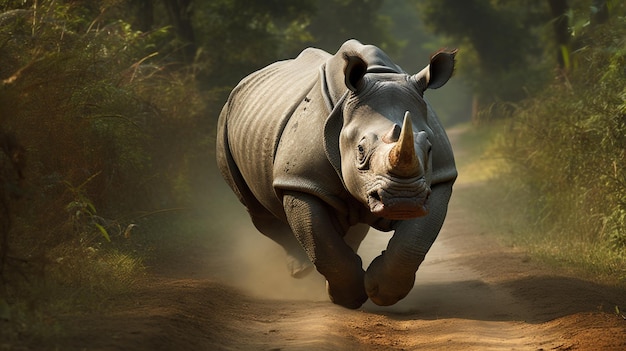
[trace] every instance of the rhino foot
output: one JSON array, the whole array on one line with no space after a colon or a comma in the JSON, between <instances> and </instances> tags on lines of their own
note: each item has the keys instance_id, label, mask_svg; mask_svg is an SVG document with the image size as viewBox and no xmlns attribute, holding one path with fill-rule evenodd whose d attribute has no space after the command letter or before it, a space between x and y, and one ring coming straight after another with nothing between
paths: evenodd
<instances>
[{"instance_id":1,"label":"rhino foot","mask_svg":"<svg viewBox=\"0 0 626 351\"><path fill-rule=\"evenodd\" d=\"M411 272L401 272L388 269L385 265L384 255L381 255L374 259L368 268L364 278L365 287L367 294L372 302L380 306L389 306L394 304L405 297L413 287L415 280L415 273Z\"/></svg>"},{"instance_id":2,"label":"rhino foot","mask_svg":"<svg viewBox=\"0 0 626 351\"><path fill-rule=\"evenodd\" d=\"M362 306L363 303L369 298L362 287L358 287L341 291L341 289L335 288L326 280L326 287L328 295L331 301L336 304L340 305L349 309L356 309Z\"/></svg>"},{"instance_id":3,"label":"rhino foot","mask_svg":"<svg viewBox=\"0 0 626 351\"><path fill-rule=\"evenodd\" d=\"M326 281L326 287L329 298L334 303L350 309L356 309L362 306L368 298L365 290L363 281L365 272L362 269L354 274L347 274L337 279Z\"/></svg>"},{"instance_id":4,"label":"rhino foot","mask_svg":"<svg viewBox=\"0 0 626 351\"><path fill-rule=\"evenodd\" d=\"M297 278L303 278L310 274L313 270L313 264L306 258L299 258L290 254L287 254L287 267L292 277Z\"/></svg>"}]
</instances>

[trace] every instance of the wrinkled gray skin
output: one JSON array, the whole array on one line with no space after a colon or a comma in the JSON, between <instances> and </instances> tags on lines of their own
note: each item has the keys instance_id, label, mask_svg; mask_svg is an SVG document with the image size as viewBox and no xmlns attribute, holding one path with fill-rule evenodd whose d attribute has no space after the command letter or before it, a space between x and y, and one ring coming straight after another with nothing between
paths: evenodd
<instances>
[{"instance_id":1,"label":"wrinkled gray skin","mask_svg":"<svg viewBox=\"0 0 626 351\"><path fill-rule=\"evenodd\" d=\"M455 52L439 52L432 57L429 65L418 74L409 75L391 61L386 54L376 47L349 40L333 55L313 48L305 49L296 59L277 62L243 79L232 92L220 115L217 140L217 159L224 178L248 210L254 224L258 230L284 247L287 253L288 267L294 277L304 276L314 266L326 279L329 296L334 303L350 308L358 308L369 298L378 305L392 305L407 295L414 285L415 273L440 231L457 174L450 144L443 128L423 96L426 88L437 88L445 84L453 72ZM357 249L370 227L394 233L386 248L364 272Z\"/></svg>"}]
</instances>

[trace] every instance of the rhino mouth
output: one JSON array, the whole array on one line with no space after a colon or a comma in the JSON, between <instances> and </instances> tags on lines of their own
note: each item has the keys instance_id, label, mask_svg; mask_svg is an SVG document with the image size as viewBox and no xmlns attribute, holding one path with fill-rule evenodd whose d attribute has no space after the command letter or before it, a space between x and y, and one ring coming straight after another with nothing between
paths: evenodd
<instances>
[{"instance_id":1,"label":"rhino mouth","mask_svg":"<svg viewBox=\"0 0 626 351\"><path fill-rule=\"evenodd\" d=\"M425 216L428 212L428 201L431 191L423 178L416 181L390 184L382 184L379 182L368 191L367 199L370 212L379 217L394 220L401 220Z\"/></svg>"}]
</instances>

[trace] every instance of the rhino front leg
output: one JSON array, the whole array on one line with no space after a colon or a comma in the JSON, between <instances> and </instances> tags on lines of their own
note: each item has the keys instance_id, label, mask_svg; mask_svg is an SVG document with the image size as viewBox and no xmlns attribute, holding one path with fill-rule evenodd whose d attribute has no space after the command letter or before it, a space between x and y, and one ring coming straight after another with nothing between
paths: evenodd
<instances>
[{"instance_id":1,"label":"rhino front leg","mask_svg":"<svg viewBox=\"0 0 626 351\"><path fill-rule=\"evenodd\" d=\"M335 303L351 309L355 309L361 306L368 298L364 285L364 272L361 259L346 243L343 238L345 231L339 224L337 219L327 206L319 198L303 193L286 193L283 198L283 202L288 221L296 237L317 269L327 279L327 288L330 299Z\"/></svg>"},{"instance_id":2,"label":"rhino front leg","mask_svg":"<svg viewBox=\"0 0 626 351\"><path fill-rule=\"evenodd\" d=\"M452 189L452 183L434 186L430 199L430 210L428 215L420 218L398 222L394 234L388 244L386 251L372 261L366 272L365 279L366 290L369 297L374 303L383 306L392 305L406 296L414 286L415 274L436 238L443 224L447 211L448 204Z\"/></svg>"}]
</instances>

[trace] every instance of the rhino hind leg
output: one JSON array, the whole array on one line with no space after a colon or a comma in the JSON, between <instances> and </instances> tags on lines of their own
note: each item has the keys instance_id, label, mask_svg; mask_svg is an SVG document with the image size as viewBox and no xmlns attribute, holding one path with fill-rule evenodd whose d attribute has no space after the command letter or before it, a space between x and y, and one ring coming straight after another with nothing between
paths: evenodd
<instances>
[{"instance_id":1,"label":"rhino hind leg","mask_svg":"<svg viewBox=\"0 0 626 351\"><path fill-rule=\"evenodd\" d=\"M291 253L287 252L287 266L289 270L292 277L297 278L303 278L309 275L313 270L313 265L307 257L302 258L291 254Z\"/></svg>"},{"instance_id":2,"label":"rhino hind leg","mask_svg":"<svg viewBox=\"0 0 626 351\"><path fill-rule=\"evenodd\" d=\"M313 270L313 266L308 257L293 234L289 226L276 218L263 207L254 196L243 178L236 164L228 147L228 135L227 131L226 118L220 117L219 124L217 147L217 159L220 170L224 178L240 201L247 209L256 228L262 233L283 247L287 254L287 267L291 275L296 278L301 278L307 275Z\"/></svg>"},{"instance_id":3,"label":"rhino hind leg","mask_svg":"<svg viewBox=\"0 0 626 351\"><path fill-rule=\"evenodd\" d=\"M287 255L287 268L293 278L303 278L313 271L314 266L309 259L306 253L297 240L288 224L282 222L263 209L265 213L254 212L250 211L250 215L255 226L259 231L283 247Z\"/></svg>"}]
</instances>

